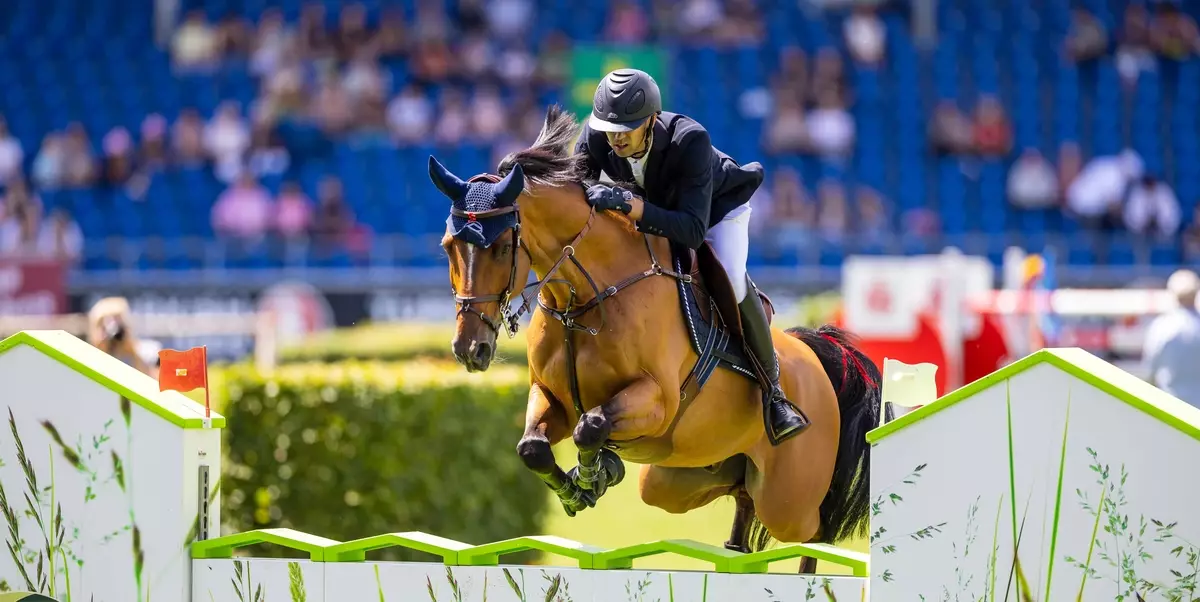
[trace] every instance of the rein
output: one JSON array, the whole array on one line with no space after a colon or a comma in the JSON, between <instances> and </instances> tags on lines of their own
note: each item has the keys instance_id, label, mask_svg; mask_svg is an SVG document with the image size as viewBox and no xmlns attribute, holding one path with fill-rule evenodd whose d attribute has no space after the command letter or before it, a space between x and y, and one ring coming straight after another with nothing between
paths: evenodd
<instances>
[{"instance_id":1,"label":"rein","mask_svg":"<svg viewBox=\"0 0 1200 602\"><path fill-rule=\"evenodd\" d=\"M496 333L503 327L511 338L517 334L520 317L532 308L531 300L536 297L538 307L564 325L564 343L567 349L567 374L574 407L581 417L585 413L579 389L573 333L580 330L596 337L605 327L606 314L603 302L633 284L653 276L665 275L688 283L692 281L691 274L682 274L662 266L655 255L648 235L643 233L643 239L650 258L651 267L602 290L576 256L575 251L593 225L596 214L596 207L591 207L587 221L571 242L561 249L561 254L542 279L525 285L521 290L522 305L515 311L510 310L513 289L516 285L517 261L516 247L512 254L513 258L508 285L500 293L480 296L463 296L454 291L455 300L459 307L458 313L475 313ZM511 213L516 214L516 224L513 228L514 245L524 250L532 263L532 253L521 237L521 219L518 203L511 206L480 212L468 212L451 207L451 214L473 221ZM552 278L569 258L589 284L594 294L592 300L574 308L577 291L568 280ZM570 296L564 309L558 309L547 306L541 296L542 291L550 282L560 282L568 285ZM473 307L474 303L498 301L500 305L500 324ZM599 328L582 326L576 320L597 307L600 311L601 321ZM482 181L499 182L501 177L491 174L481 174L472 177L468 182Z\"/></svg>"}]
</instances>

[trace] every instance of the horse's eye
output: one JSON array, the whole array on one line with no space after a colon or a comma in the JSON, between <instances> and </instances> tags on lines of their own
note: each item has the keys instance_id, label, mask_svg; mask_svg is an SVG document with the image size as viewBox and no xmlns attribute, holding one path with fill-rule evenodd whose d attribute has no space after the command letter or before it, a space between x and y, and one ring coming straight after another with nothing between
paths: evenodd
<instances>
[{"instance_id":1,"label":"horse's eye","mask_svg":"<svg viewBox=\"0 0 1200 602\"><path fill-rule=\"evenodd\" d=\"M511 252L512 248L512 243L505 243L497 247L499 257L505 257Z\"/></svg>"}]
</instances>

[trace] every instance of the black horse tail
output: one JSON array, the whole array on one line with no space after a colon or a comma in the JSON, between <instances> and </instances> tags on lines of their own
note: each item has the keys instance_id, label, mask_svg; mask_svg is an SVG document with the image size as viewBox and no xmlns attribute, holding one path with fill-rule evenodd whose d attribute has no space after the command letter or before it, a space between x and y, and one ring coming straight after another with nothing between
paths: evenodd
<instances>
[{"instance_id":1,"label":"black horse tail","mask_svg":"<svg viewBox=\"0 0 1200 602\"><path fill-rule=\"evenodd\" d=\"M871 447L866 440L866 433L879 425L882 377L872 360L855 347L850 334L834 326L826 324L815 330L803 327L792 327L785 331L809 346L818 357L837 395L841 420L840 441L830 488L820 507L820 539L822 543L835 544L853 537L865 537L869 531L870 489L869 472Z\"/></svg>"}]
</instances>

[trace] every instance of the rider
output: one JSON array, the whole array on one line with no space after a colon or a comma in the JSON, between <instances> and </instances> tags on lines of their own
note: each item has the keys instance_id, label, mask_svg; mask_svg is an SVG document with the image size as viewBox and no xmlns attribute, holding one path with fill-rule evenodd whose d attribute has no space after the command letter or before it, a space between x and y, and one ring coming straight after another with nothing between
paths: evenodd
<instances>
[{"instance_id":1,"label":"rider","mask_svg":"<svg viewBox=\"0 0 1200 602\"><path fill-rule=\"evenodd\" d=\"M579 137L575 152L585 156L589 179L598 180L602 170L612 181L637 183L634 191L599 183L587 189L587 202L598 210L618 210L632 218L640 232L666 237L675 245L696 249L708 240L730 278L741 315L746 346L762 366L764 423L772 446L804 430L809 420L787 399L779 384L779 366L764 308L758 294L749 294L747 273L749 199L763 180L761 164L753 163L744 167L712 145L708 132L698 122L684 115L662 111L660 89L649 73L634 69L618 69L607 74L596 88L591 116Z\"/></svg>"}]
</instances>

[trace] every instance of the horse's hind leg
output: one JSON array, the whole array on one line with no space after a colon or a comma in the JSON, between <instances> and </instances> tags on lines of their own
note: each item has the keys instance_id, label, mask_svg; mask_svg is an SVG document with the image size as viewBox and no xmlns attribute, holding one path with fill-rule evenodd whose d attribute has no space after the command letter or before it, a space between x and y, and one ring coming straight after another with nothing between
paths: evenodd
<instances>
[{"instance_id":1,"label":"horse's hind leg","mask_svg":"<svg viewBox=\"0 0 1200 602\"><path fill-rule=\"evenodd\" d=\"M755 519L755 510L753 500L743 488L739 488L734 495L736 502L736 509L729 539L724 545L725 549L746 553L750 553L750 539L751 527Z\"/></svg>"},{"instance_id":2,"label":"horse's hind leg","mask_svg":"<svg viewBox=\"0 0 1200 602\"><path fill-rule=\"evenodd\" d=\"M628 440L655 434L662 428L666 414L660 388L652 378L642 378L634 382L603 404L588 411L582 416L573 433L573 439L579 451L579 466L571 471L570 478L577 485L597 498L603 495L608 487L617 485L624 477L625 468L617 453L604 447L611 440Z\"/></svg>"},{"instance_id":3,"label":"horse's hind leg","mask_svg":"<svg viewBox=\"0 0 1200 602\"><path fill-rule=\"evenodd\" d=\"M572 517L579 511L594 505L595 499L590 492L584 491L569 478L557 464L552 447L565 437L568 429L564 410L540 384L536 383L531 387L527 409L525 433L517 446L517 452L528 468L542 479L558 496L567 514Z\"/></svg>"}]
</instances>

